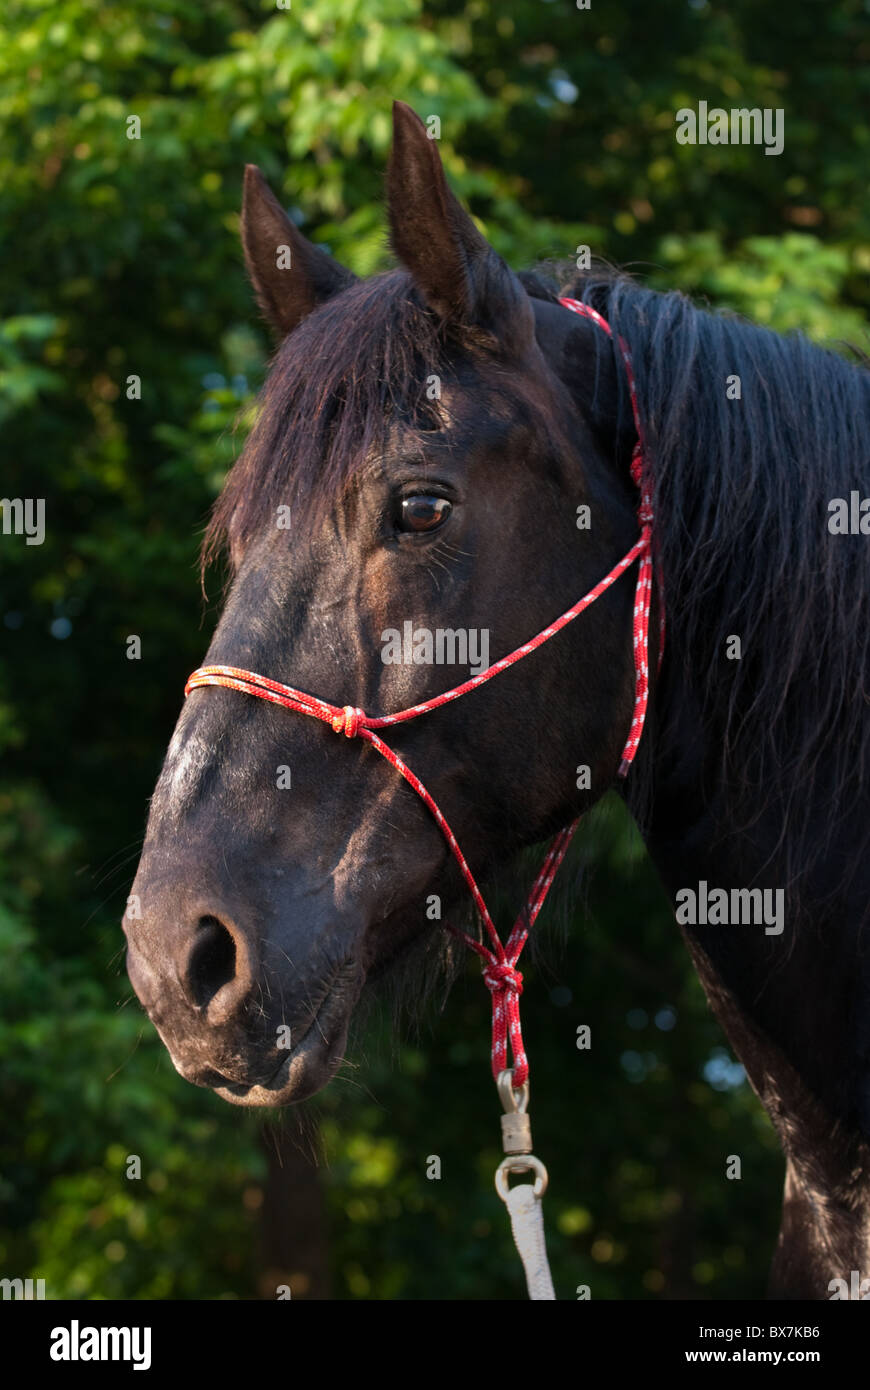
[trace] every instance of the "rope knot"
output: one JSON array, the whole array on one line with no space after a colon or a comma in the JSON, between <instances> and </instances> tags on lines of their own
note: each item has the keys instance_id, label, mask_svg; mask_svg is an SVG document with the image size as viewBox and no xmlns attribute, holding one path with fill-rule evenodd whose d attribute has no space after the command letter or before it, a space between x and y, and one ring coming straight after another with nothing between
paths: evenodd
<instances>
[{"instance_id":1,"label":"rope knot","mask_svg":"<svg viewBox=\"0 0 870 1390\"><path fill-rule=\"evenodd\" d=\"M644 473L644 462L641 444L639 440L634 447L630 469L632 481L640 493L640 500L637 510L638 523L641 529L651 527L653 522L653 515L651 491L645 484Z\"/></svg>"},{"instance_id":2,"label":"rope knot","mask_svg":"<svg viewBox=\"0 0 870 1390\"><path fill-rule=\"evenodd\" d=\"M644 466L644 462L642 446L639 439L634 444L630 466L630 473L633 483L638 489L642 489Z\"/></svg>"},{"instance_id":3,"label":"rope knot","mask_svg":"<svg viewBox=\"0 0 870 1390\"><path fill-rule=\"evenodd\" d=\"M511 992L517 996L523 993L523 974L507 962L488 961L483 970L483 979L491 993Z\"/></svg>"},{"instance_id":4,"label":"rope knot","mask_svg":"<svg viewBox=\"0 0 870 1390\"><path fill-rule=\"evenodd\" d=\"M332 729L338 734L343 734L349 738L354 738L357 734L361 722L365 720L365 712L359 708L348 706L343 707L342 711L334 716L331 722Z\"/></svg>"}]
</instances>

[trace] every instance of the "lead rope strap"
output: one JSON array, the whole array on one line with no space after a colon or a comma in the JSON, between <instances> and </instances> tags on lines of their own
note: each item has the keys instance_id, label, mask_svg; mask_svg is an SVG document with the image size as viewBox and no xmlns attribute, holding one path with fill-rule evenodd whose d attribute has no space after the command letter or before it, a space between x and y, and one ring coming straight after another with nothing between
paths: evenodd
<instances>
[{"instance_id":1,"label":"lead rope strap","mask_svg":"<svg viewBox=\"0 0 870 1390\"><path fill-rule=\"evenodd\" d=\"M541 1200L535 1195L534 1189L529 1183L523 1183L509 1190L505 1199L510 1218L515 1243L524 1267L530 1301L555 1301L556 1297L548 1262L546 1250Z\"/></svg>"},{"instance_id":2,"label":"lead rope strap","mask_svg":"<svg viewBox=\"0 0 870 1390\"><path fill-rule=\"evenodd\" d=\"M532 1146L530 1120L527 1111L529 1091L528 1062L522 1039L519 1005L523 977L515 966L569 846L580 818L555 836L525 904L503 946L487 911L484 918L494 946L492 950L462 931L447 928L483 959L483 978L493 997L492 1065L504 1111L501 1121L503 1148L506 1156L495 1173L495 1187L508 1210L515 1244L524 1268L529 1296L532 1301L556 1299L547 1257L541 1200L549 1178L544 1164L531 1153ZM508 1185L508 1173L535 1171L535 1184L523 1183L512 1189ZM513 1070L507 1068L508 1042L514 1061Z\"/></svg>"},{"instance_id":3,"label":"lead rope strap","mask_svg":"<svg viewBox=\"0 0 870 1390\"><path fill-rule=\"evenodd\" d=\"M509 1213L514 1240L524 1268L530 1300L556 1300L547 1257L543 1219L542 1200L548 1181L546 1166L532 1153L531 1125L528 1113L529 1085L528 1080L518 1090L514 1085L514 1073L506 1069L499 1074L497 1085L504 1111L501 1121L503 1147L506 1155L495 1172L495 1186ZM512 1189L508 1185L509 1173L534 1172L534 1183L522 1183Z\"/></svg>"}]
</instances>

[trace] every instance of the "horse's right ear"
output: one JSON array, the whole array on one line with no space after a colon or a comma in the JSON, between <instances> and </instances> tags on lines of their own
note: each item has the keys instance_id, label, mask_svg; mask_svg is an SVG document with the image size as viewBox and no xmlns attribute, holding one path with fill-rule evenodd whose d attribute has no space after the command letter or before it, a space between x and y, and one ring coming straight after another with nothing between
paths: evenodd
<instances>
[{"instance_id":1,"label":"horse's right ear","mask_svg":"<svg viewBox=\"0 0 870 1390\"><path fill-rule=\"evenodd\" d=\"M493 341L508 345L513 352L521 352L534 344L534 316L529 300L519 280L485 239L449 187L435 142L429 138L426 126L408 105L398 100L393 104L393 143L387 179L388 204L392 245L431 309L446 322L466 331L481 330Z\"/></svg>"},{"instance_id":2,"label":"horse's right ear","mask_svg":"<svg viewBox=\"0 0 870 1390\"><path fill-rule=\"evenodd\" d=\"M302 319L321 303L348 287L357 278L332 258L328 253L308 241L299 231L281 207L257 166L248 164L245 169L243 200L241 219L241 236L247 270L263 313L280 337L290 333Z\"/></svg>"}]
</instances>

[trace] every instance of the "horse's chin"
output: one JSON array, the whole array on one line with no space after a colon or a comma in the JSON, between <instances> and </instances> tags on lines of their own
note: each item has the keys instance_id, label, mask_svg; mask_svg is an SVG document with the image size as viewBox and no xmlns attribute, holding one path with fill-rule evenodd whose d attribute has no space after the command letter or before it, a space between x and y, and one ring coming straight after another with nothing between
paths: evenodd
<instances>
[{"instance_id":1,"label":"horse's chin","mask_svg":"<svg viewBox=\"0 0 870 1390\"><path fill-rule=\"evenodd\" d=\"M269 1082L249 1085L233 1082L212 1088L218 1096L234 1105L253 1107L282 1106L303 1101L324 1088L334 1076L344 1058L350 1020L349 1008L342 1018L325 1027L328 1021L321 1016L327 1011L322 1010L301 1042L288 1053Z\"/></svg>"},{"instance_id":2,"label":"horse's chin","mask_svg":"<svg viewBox=\"0 0 870 1390\"><path fill-rule=\"evenodd\" d=\"M364 986L368 984L375 988L426 944L419 930L418 915L404 910L393 914L378 924L383 939L391 942L391 949L368 960L365 966L356 963L346 971L339 987L327 997L301 1041L289 1052L268 1082L249 1085L229 1080L223 1085L210 1085L216 1094L231 1104L252 1107L282 1106L300 1102L316 1094L332 1080L344 1059L352 1014Z\"/></svg>"},{"instance_id":3,"label":"horse's chin","mask_svg":"<svg viewBox=\"0 0 870 1390\"><path fill-rule=\"evenodd\" d=\"M365 980L365 971L355 962L346 962L333 988L322 1003L300 1041L290 1049L280 1052L271 1073L264 1076L262 1062L250 1066L253 1079L246 1079L244 1073L249 1067L239 1057L222 1071L224 1063L199 1054L195 1067L181 1063L170 1050L176 1068L185 1079L212 1090L229 1104L251 1107L283 1106L305 1100L325 1087L334 1076L344 1059L351 1017Z\"/></svg>"}]
</instances>

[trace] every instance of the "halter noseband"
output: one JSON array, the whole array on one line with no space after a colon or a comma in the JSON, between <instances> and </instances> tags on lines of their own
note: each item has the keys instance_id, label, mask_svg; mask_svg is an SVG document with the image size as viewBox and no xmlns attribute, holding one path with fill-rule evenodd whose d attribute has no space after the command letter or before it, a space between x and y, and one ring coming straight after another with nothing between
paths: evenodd
<instances>
[{"instance_id":1,"label":"halter noseband","mask_svg":"<svg viewBox=\"0 0 870 1390\"><path fill-rule=\"evenodd\" d=\"M425 803L441 830L465 880L492 945L492 949L467 934L448 927L484 960L483 978L493 997L492 1069L496 1080L507 1067L508 1042L513 1056L512 1086L519 1091L528 1079L528 1064L520 1027L519 1000L523 977L516 967L528 934L538 915L579 822L579 817L555 836L526 902L504 946L501 942L475 878L444 815L425 786L394 750L384 743L376 731L402 724L440 707L481 686L547 642L583 612L639 558L633 617L633 650L635 669L635 698L633 716L617 775L625 778L637 751L645 721L649 693L648 636L653 573L651 480L644 468L643 444L634 378L628 348L620 337L619 346L626 371L637 438L632 455L631 476L640 493L638 512L641 535L631 548L587 594L534 637L475 677L429 700L389 715L373 716L351 705L340 707L250 671L220 664L197 669L186 682L185 696L198 687L222 685L318 719L346 738L361 738L390 763ZM590 319L613 339L611 325L590 306L565 297L559 301L563 306Z\"/></svg>"}]
</instances>

